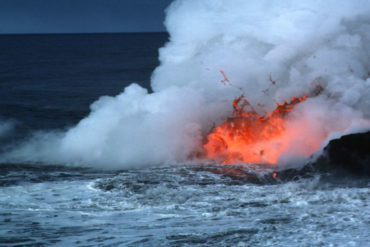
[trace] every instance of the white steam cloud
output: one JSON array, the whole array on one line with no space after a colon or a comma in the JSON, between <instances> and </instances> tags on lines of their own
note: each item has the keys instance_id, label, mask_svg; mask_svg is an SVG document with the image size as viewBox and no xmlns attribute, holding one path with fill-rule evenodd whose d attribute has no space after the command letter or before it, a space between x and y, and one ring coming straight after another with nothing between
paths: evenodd
<instances>
[{"instance_id":1,"label":"white steam cloud","mask_svg":"<svg viewBox=\"0 0 370 247\"><path fill-rule=\"evenodd\" d=\"M221 123L231 112L231 101L241 93L239 87L245 92L246 98L254 105L264 105L264 111L271 111L276 103L306 94L317 85L323 89L320 95L308 99L295 109L288 124L296 137L291 144L292 148L280 159L286 163L290 156L304 158L300 150L310 143L311 138L327 138L332 135L370 126L368 120L370 116L370 0L335 0L284 1L258 0L254 1L236 0L177 0L168 7L165 24L170 35L170 40L160 51L160 65L152 74L152 86L154 93L148 94L146 90L134 84L126 88L123 93L115 97L103 97L91 105L91 113L76 126L64 133L38 133L30 140L3 156L2 161L98 165L104 167L123 167L183 162L198 150L204 136L214 123ZM225 72L233 87L222 85L220 69Z\"/></svg>"}]
</instances>

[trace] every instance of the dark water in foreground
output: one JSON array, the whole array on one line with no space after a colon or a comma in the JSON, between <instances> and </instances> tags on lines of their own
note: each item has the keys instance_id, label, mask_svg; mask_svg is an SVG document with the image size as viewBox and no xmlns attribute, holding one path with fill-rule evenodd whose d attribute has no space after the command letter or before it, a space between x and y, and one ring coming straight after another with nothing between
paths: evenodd
<instances>
[{"instance_id":1,"label":"dark water in foreground","mask_svg":"<svg viewBox=\"0 0 370 247\"><path fill-rule=\"evenodd\" d=\"M0 164L0 246L370 246L370 179L326 171L274 180L268 175L270 171L251 166L242 167L238 172L249 176L237 176L231 171L226 172L218 165L184 165L115 171L106 171L58 166L14 164ZM21 139L37 130L62 129L72 126L89 113L89 105L101 95L116 95L133 81L149 88L150 74L157 64L157 48L163 45L167 38L166 34L105 34L101 35L38 35L0 36L0 139L0 144L4 146Z\"/></svg>"},{"instance_id":2,"label":"dark water in foreground","mask_svg":"<svg viewBox=\"0 0 370 247\"><path fill-rule=\"evenodd\" d=\"M240 179L214 173L202 166L183 166L109 172L102 172L83 169L59 167L26 167L12 165L3 167L1 172L0 203L1 210L0 241L5 246L30 244L48 246L240 246L368 246L370 218L369 211L370 196L369 181L365 179L341 178L323 174L318 174L309 178L302 178L294 181L272 182L262 179L257 183L246 178Z\"/></svg>"}]
</instances>

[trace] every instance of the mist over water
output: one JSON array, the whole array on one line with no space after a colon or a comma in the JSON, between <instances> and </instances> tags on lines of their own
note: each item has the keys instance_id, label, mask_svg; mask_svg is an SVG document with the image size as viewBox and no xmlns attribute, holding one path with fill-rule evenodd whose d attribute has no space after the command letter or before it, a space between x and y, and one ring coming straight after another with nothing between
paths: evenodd
<instances>
[{"instance_id":1,"label":"mist over water","mask_svg":"<svg viewBox=\"0 0 370 247\"><path fill-rule=\"evenodd\" d=\"M159 52L160 65L153 72L151 82L153 94L135 83L127 87L116 97L103 96L91 105L91 113L68 131L38 132L22 143L12 147L1 157L1 162L32 162L54 164L70 164L120 168L185 162L200 149L204 137L213 126L225 120L232 112L231 101L243 92L248 100L260 113L272 111L276 104L307 94L311 96L294 109L287 122L287 136L291 137L289 148L281 157L281 164L308 158L304 151L319 140L324 145L329 137L359 130L369 127L370 103L370 0L348 1L267 1L177 0L168 7L165 24L169 33L169 41ZM223 85L220 70L224 71L232 86ZM319 86L322 90L320 94L312 96L312 91ZM0 136L6 126L0 125Z\"/></svg>"},{"instance_id":2,"label":"mist over water","mask_svg":"<svg viewBox=\"0 0 370 247\"><path fill-rule=\"evenodd\" d=\"M16 123L14 121L6 120L1 120L0 118L0 139L4 138L8 135L9 135L10 132L12 132Z\"/></svg>"}]
</instances>

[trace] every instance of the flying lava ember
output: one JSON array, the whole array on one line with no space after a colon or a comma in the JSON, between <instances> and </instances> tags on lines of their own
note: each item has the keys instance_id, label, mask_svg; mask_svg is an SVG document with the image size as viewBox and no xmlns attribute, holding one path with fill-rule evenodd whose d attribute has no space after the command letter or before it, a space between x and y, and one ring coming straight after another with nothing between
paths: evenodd
<instances>
[{"instance_id":1,"label":"flying lava ember","mask_svg":"<svg viewBox=\"0 0 370 247\"><path fill-rule=\"evenodd\" d=\"M292 131L286 131L286 117L296 105L306 99L306 94L298 98L294 97L289 101L282 104L278 104L275 110L264 115L260 115L247 100L244 94L234 100L232 105L234 109L232 116L224 122L211 130L207 137L207 141L203 146L206 152L206 158L215 160L223 164L242 163L255 163L276 164L281 154L290 147ZM319 148L319 142L306 149L304 154L308 155Z\"/></svg>"}]
</instances>

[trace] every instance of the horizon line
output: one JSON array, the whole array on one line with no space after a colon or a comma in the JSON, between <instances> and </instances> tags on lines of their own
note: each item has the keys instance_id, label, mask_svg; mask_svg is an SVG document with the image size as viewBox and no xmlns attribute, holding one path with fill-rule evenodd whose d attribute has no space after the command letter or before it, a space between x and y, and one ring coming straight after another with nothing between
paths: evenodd
<instances>
[{"instance_id":1,"label":"horizon line","mask_svg":"<svg viewBox=\"0 0 370 247\"><path fill-rule=\"evenodd\" d=\"M137 34L146 33L148 34L153 33L151 34L158 33L169 33L166 31L130 31L124 32L126 31L118 32L101 32L97 31L99 32L42 32L38 33L34 32L26 33L28 32L23 33L19 32L9 33L0 33L0 35L68 35L89 34Z\"/></svg>"}]
</instances>

